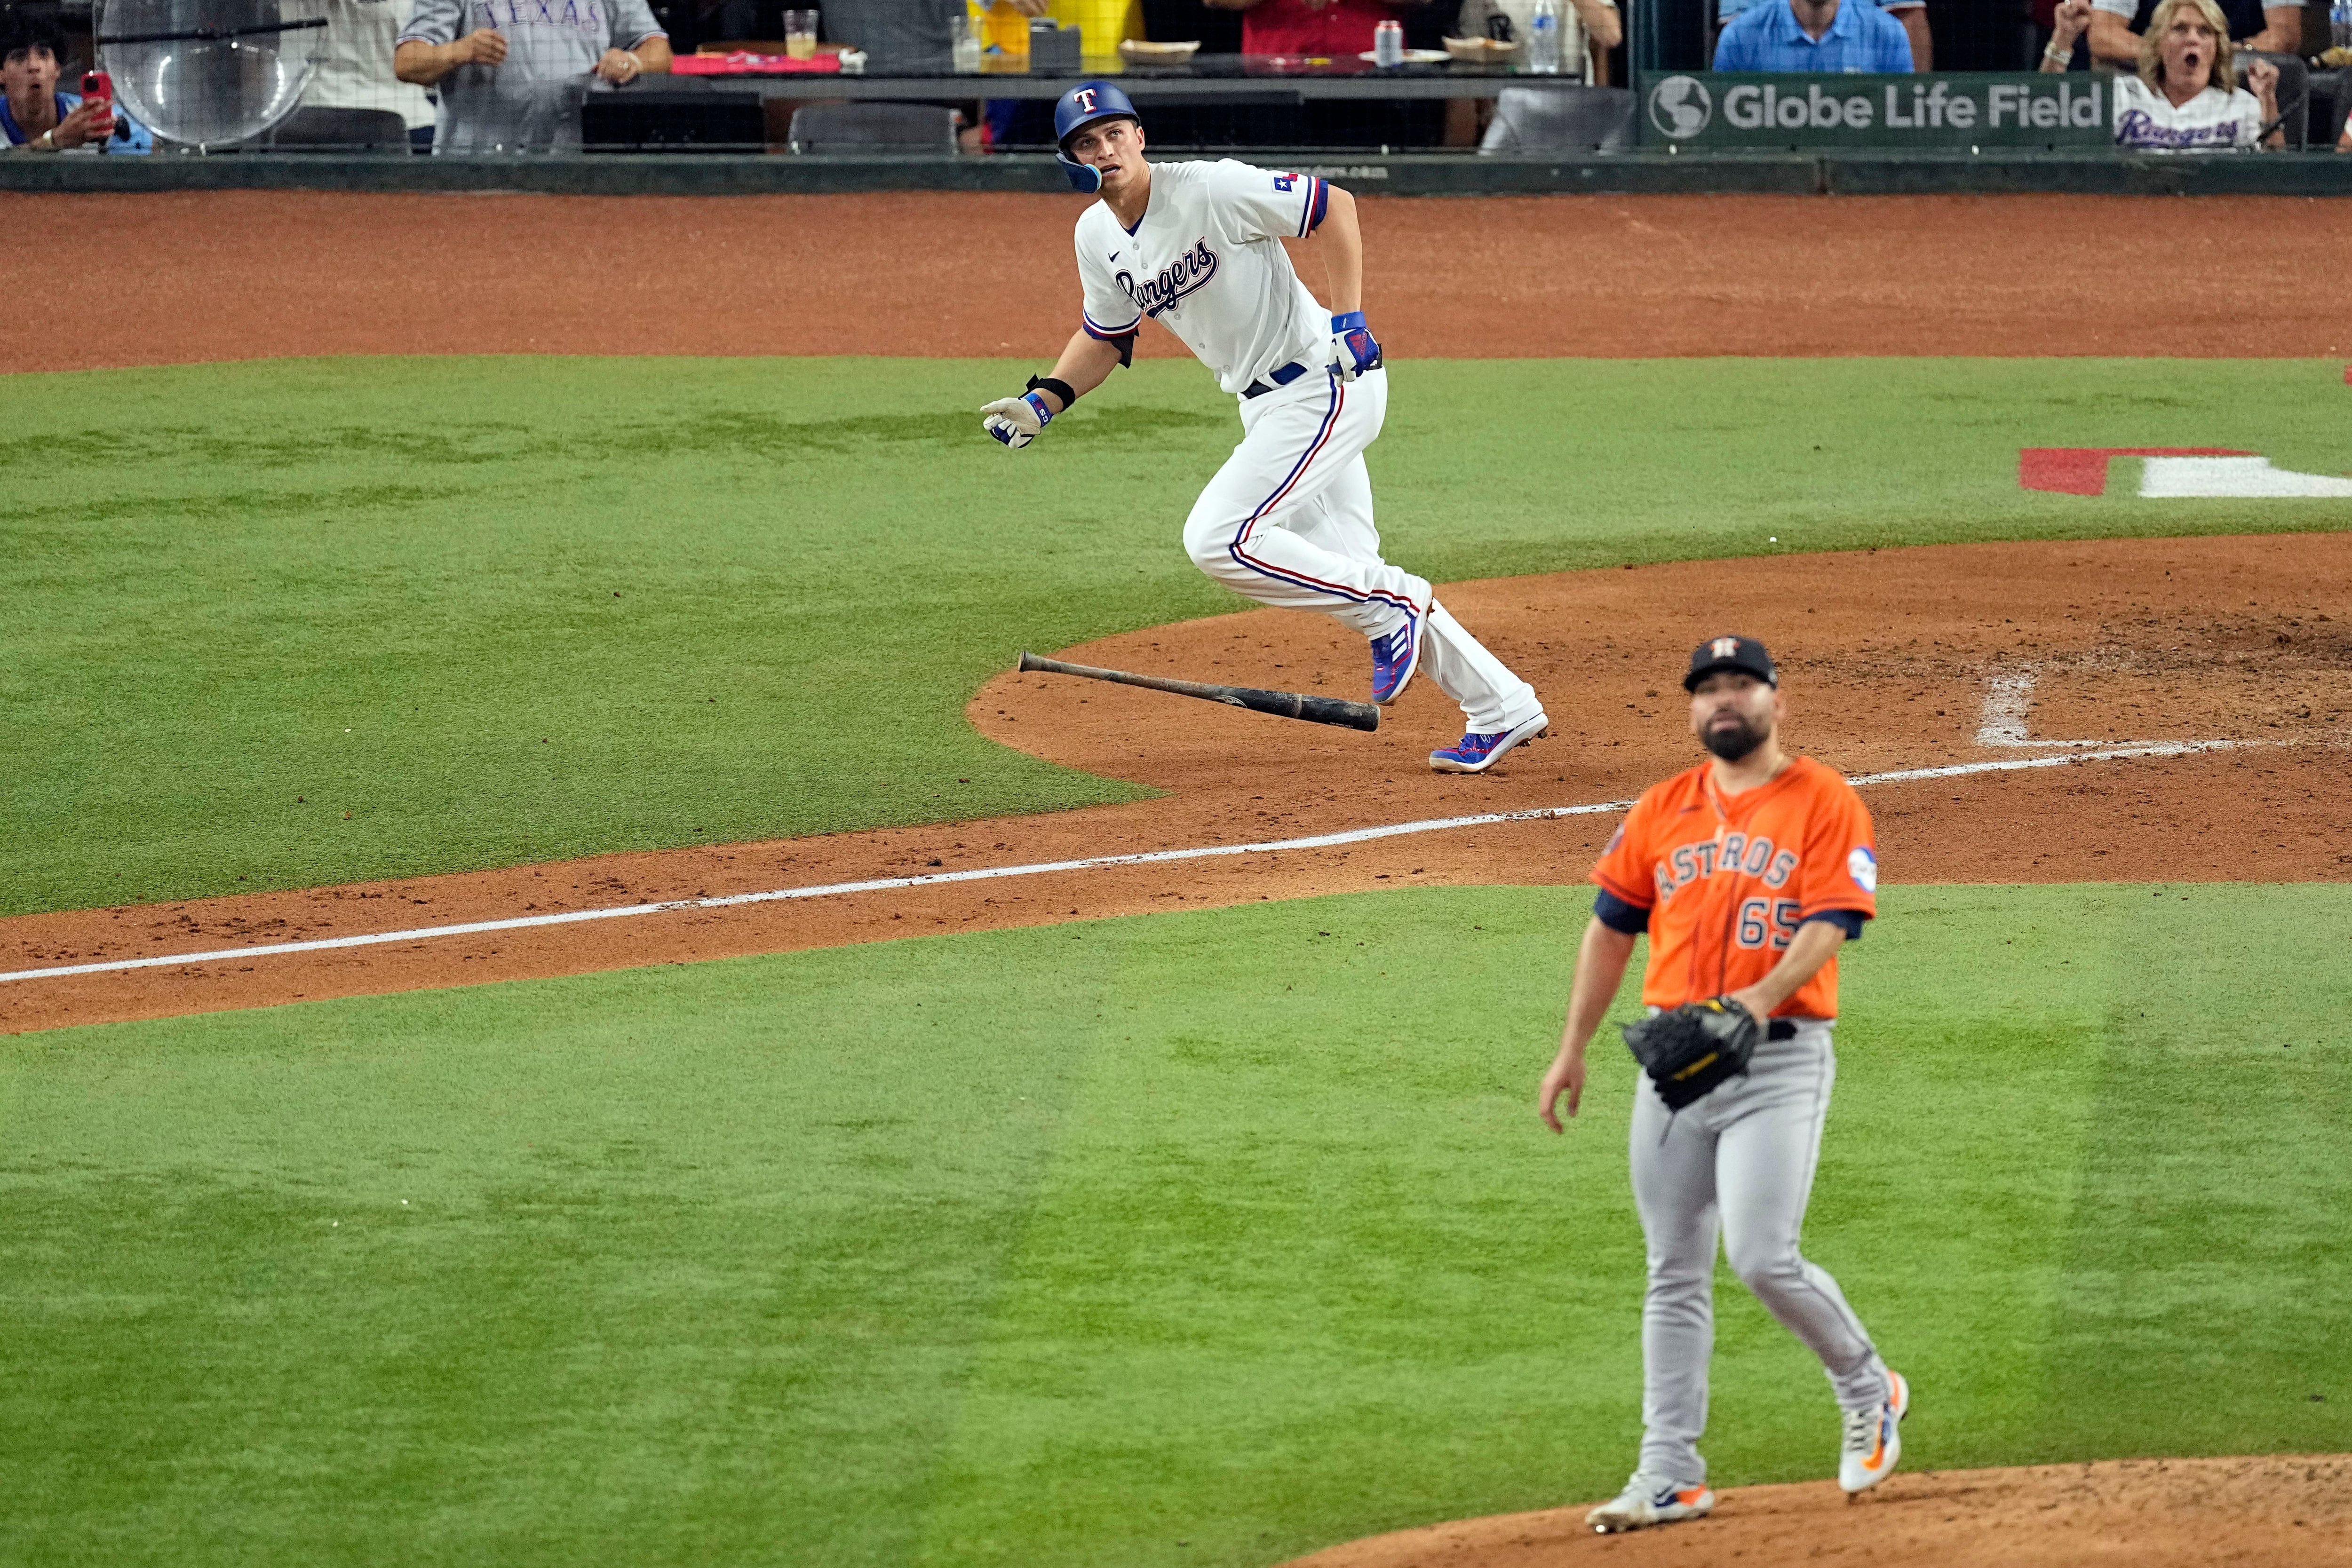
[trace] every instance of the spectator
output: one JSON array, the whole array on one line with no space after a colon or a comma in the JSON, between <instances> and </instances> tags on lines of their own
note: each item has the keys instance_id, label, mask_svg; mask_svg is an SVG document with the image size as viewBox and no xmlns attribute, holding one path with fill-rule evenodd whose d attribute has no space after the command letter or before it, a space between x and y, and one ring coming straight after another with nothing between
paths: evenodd
<instances>
[{"instance_id":1,"label":"spectator","mask_svg":"<svg viewBox=\"0 0 2352 1568\"><path fill-rule=\"evenodd\" d=\"M1615 0L1573 0L1559 5L1559 74L1566 79L1607 86L1609 51L1622 43L1625 32ZM1525 67L1536 0L1462 0L1454 37L1465 38L1485 37L1512 43L1513 48L1496 63ZM1500 107L1501 99L1449 99L1445 105L1444 142L1451 147L1478 146Z\"/></svg>"},{"instance_id":2,"label":"spectator","mask_svg":"<svg viewBox=\"0 0 2352 1568\"><path fill-rule=\"evenodd\" d=\"M667 73L671 59L667 38L644 0L421 0L397 43L394 63L398 80L440 89L440 112L435 142L436 153L577 150L582 145L581 108L591 79L623 86L644 74ZM478 24L460 34L468 20Z\"/></svg>"},{"instance_id":3,"label":"spectator","mask_svg":"<svg viewBox=\"0 0 2352 1568\"><path fill-rule=\"evenodd\" d=\"M1902 23L1910 42L1914 69L1923 73L1933 69L1933 43L1925 0L1875 0L1881 8ZM1739 14L1759 4L1760 0L1717 0L1717 38L1722 27Z\"/></svg>"},{"instance_id":4,"label":"spectator","mask_svg":"<svg viewBox=\"0 0 2352 1568\"><path fill-rule=\"evenodd\" d=\"M1244 12L1243 52L1247 55L1328 57L1345 60L1373 48L1374 28L1384 20L1403 20L1406 12L1425 5L1429 0L1399 0L1395 5L1380 0L1206 0L1213 6Z\"/></svg>"},{"instance_id":5,"label":"spectator","mask_svg":"<svg viewBox=\"0 0 2352 1568\"><path fill-rule=\"evenodd\" d=\"M2259 57L2249 64L2246 76L2252 91L2236 88L2227 17L2214 0L2158 0L2142 40L2137 75L2113 78L2115 139L2119 146L2147 152L2200 152L2281 146L2284 139L2276 129L2263 136L2263 128L2278 117L2275 93L2278 67ZM2053 34L2041 68L2047 72L2063 71L2075 37L2095 21L2094 0L2062 0L2055 9Z\"/></svg>"},{"instance_id":6,"label":"spectator","mask_svg":"<svg viewBox=\"0 0 2352 1568\"><path fill-rule=\"evenodd\" d=\"M409 0L323 0L323 40L314 54L315 66L297 110L263 137L268 146L365 146L406 150L412 129L430 130L435 124L434 108L421 87L395 78L395 43L410 10Z\"/></svg>"},{"instance_id":7,"label":"spectator","mask_svg":"<svg viewBox=\"0 0 2352 1568\"><path fill-rule=\"evenodd\" d=\"M1607 52L1618 46L1625 33L1615 0L1570 0L1559 5L1560 75L1605 85ZM1462 0L1454 37L1490 37L1511 41L1515 47L1499 63L1525 65L1536 0Z\"/></svg>"},{"instance_id":8,"label":"spectator","mask_svg":"<svg viewBox=\"0 0 2352 1568\"><path fill-rule=\"evenodd\" d=\"M886 74L944 74L952 70L950 18L967 14L964 0L830 0L820 8L827 40L863 50L868 57L867 70ZM1031 18L1049 15L1050 0L1007 0L1013 9Z\"/></svg>"},{"instance_id":9,"label":"spectator","mask_svg":"<svg viewBox=\"0 0 2352 1568\"><path fill-rule=\"evenodd\" d=\"M2088 49L2092 65L2126 71L2139 70L2143 54L2143 37L2153 25L2152 17L2162 0L2094 0L2088 37ZM2228 40L2239 47L2263 52L2294 55L2300 51L2302 22L2299 4L2265 5L2263 0L2220 0L2219 8L2227 20Z\"/></svg>"},{"instance_id":10,"label":"spectator","mask_svg":"<svg viewBox=\"0 0 2352 1568\"><path fill-rule=\"evenodd\" d=\"M1914 68L1908 36L1903 24L1869 0L1760 0L1727 25L1719 39L1713 68L1721 71L1906 73Z\"/></svg>"},{"instance_id":11,"label":"spectator","mask_svg":"<svg viewBox=\"0 0 2352 1568\"><path fill-rule=\"evenodd\" d=\"M45 31L22 25L0 39L0 126L10 152L145 152L152 150L152 133L104 100L85 103L79 94L58 91L59 69L56 39Z\"/></svg>"}]
</instances>

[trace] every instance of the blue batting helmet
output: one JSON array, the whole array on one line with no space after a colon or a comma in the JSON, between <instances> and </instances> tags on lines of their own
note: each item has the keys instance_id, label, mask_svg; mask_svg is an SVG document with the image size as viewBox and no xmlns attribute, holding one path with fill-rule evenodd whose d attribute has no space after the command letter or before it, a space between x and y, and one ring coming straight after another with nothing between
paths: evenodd
<instances>
[{"instance_id":1,"label":"blue batting helmet","mask_svg":"<svg viewBox=\"0 0 2352 1568\"><path fill-rule=\"evenodd\" d=\"M1073 160L1067 153L1068 140L1080 130L1105 120L1123 118L1140 125L1139 118L1130 99L1118 87L1097 80L1077 86L1064 95L1055 105L1055 116L1057 158L1076 191L1091 193L1100 189L1100 175L1094 168Z\"/></svg>"}]
</instances>

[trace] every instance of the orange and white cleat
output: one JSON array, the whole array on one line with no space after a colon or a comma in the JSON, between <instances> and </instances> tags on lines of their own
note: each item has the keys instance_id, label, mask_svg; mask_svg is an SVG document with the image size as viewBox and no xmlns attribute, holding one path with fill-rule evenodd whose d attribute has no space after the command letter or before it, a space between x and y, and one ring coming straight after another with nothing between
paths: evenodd
<instances>
[{"instance_id":1,"label":"orange and white cleat","mask_svg":"<svg viewBox=\"0 0 2352 1568\"><path fill-rule=\"evenodd\" d=\"M1617 1499L1589 1511L1586 1521L1597 1533L1615 1533L1704 1517L1714 1509L1716 1495L1703 1484L1685 1485L1635 1472Z\"/></svg>"},{"instance_id":2,"label":"orange and white cleat","mask_svg":"<svg viewBox=\"0 0 2352 1568\"><path fill-rule=\"evenodd\" d=\"M1908 1381L1891 1369L1887 1371L1888 1394L1877 1406L1845 1412L1839 1479L1843 1490L1851 1496L1874 1486L1895 1471L1901 1454L1899 1425L1907 1412L1909 1397Z\"/></svg>"}]
</instances>

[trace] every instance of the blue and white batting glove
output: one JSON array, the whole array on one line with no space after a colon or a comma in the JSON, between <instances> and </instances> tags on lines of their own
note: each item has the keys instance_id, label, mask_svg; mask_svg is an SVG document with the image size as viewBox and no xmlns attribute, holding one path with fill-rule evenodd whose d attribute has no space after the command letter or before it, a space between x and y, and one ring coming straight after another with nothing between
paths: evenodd
<instances>
[{"instance_id":1,"label":"blue and white batting glove","mask_svg":"<svg viewBox=\"0 0 2352 1568\"><path fill-rule=\"evenodd\" d=\"M984 414L983 426L987 433L1012 450L1024 447L1036 438L1055 416L1043 397L1034 390L1019 397L996 400L980 410Z\"/></svg>"},{"instance_id":2,"label":"blue and white batting glove","mask_svg":"<svg viewBox=\"0 0 2352 1568\"><path fill-rule=\"evenodd\" d=\"M1367 327L1364 313L1359 310L1331 316L1331 369L1342 382L1353 382L1366 371L1381 366L1381 349Z\"/></svg>"}]
</instances>

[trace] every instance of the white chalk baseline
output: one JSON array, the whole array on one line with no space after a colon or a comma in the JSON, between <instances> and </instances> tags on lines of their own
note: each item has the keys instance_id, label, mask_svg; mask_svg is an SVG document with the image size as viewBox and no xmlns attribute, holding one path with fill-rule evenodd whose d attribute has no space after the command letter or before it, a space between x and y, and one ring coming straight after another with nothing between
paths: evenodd
<instances>
[{"instance_id":1,"label":"white chalk baseline","mask_svg":"<svg viewBox=\"0 0 2352 1568\"><path fill-rule=\"evenodd\" d=\"M401 930L1 972L0 983L231 961L706 910L1126 866L1325 849L1422 833L1621 811L1633 802L1621 800L1410 821L1271 841L1212 845L824 884L416 927ZM1866 787L2137 758L2176 757L2268 743L2219 740L2196 742L2147 742L2104 749L1906 769L1858 776L1849 782Z\"/></svg>"}]
</instances>

